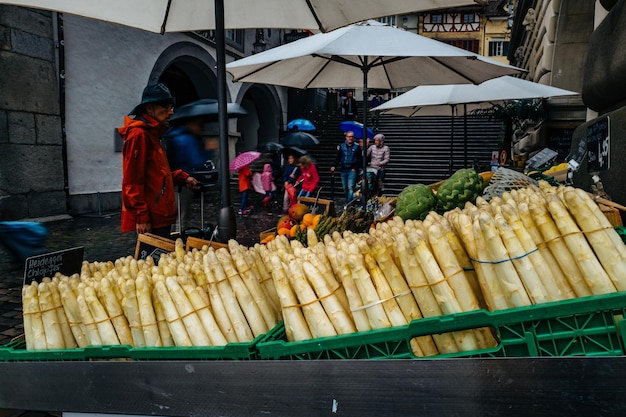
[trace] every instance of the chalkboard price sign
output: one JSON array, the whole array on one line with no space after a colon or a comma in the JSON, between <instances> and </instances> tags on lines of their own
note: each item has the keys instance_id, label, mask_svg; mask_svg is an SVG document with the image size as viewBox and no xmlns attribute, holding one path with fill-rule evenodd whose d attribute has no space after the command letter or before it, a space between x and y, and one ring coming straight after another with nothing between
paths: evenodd
<instances>
[{"instance_id":1,"label":"chalkboard price sign","mask_svg":"<svg viewBox=\"0 0 626 417\"><path fill-rule=\"evenodd\" d=\"M139 234L136 245L135 255L135 259L145 259L150 256L154 259L155 263L158 263L161 254L169 253L175 251L175 241L148 233L144 234Z\"/></svg>"},{"instance_id":2,"label":"chalkboard price sign","mask_svg":"<svg viewBox=\"0 0 626 417\"><path fill-rule=\"evenodd\" d=\"M34 256L27 258L25 262L24 283L29 282L36 281L40 282L41 278L48 277L52 278L57 272L67 276L69 276L75 273L80 273L84 255L84 247L76 247L74 248L52 252Z\"/></svg>"},{"instance_id":3,"label":"chalkboard price sign","mask_svg":"<svg viewBox=\"0 0 626 417\"><path fill-rule=\"evenodd\" d=\"M610 167L610 132L609 117L607 116L598 120L587 127L587 152L588 172L598 172L608 170Z\"/></svg>"}]
</instances>

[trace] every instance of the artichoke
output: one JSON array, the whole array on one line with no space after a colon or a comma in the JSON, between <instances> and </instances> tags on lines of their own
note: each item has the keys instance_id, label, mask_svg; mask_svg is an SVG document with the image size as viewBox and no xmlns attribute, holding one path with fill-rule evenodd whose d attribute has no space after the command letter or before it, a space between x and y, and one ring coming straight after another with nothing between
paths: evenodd
<instances>
[{"instance_id":1,"label":"artichoke","mask_svg":"<svg viewBox=\"0 0 626 417\"><path fill-rule=\"evenodd\" d=\"M395 214L405 220L413 219L418 220L423 220L429 212L435 208L437 201L432 189L422 184L415 184L408 186L402 190L397 199Z\"/></svg>"},{"instance_id":2,"label":"artichoke","mask_svg":"<svg viewBox=\"0 0 626 417\"><path fill-rule=\"evenodd\" d=\"M437 211L442 212L451 210L455 208L463 208L466 202L470 202L475 203L477 197L481 195L484 186L482 177L473 169L461 169L456 172L439 186L436 197L437 201Z\"/></svg>"}]
</instances>

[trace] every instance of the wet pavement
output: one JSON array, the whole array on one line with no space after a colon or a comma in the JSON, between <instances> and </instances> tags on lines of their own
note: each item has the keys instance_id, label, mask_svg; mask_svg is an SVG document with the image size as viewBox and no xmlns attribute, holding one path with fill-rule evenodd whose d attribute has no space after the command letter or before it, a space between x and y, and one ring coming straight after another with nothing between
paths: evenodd
<instances>
[{"instance_id":1,"label":"wet pavement","mask_svg":"<svg viewBox=\"0 0 626 417\"><path fill-rule=\"evenodd\" d=\"M135 233L120 233L120 213L105 214L58 219L45 222L48 232L45 248L49 252L68 249L80 246L84 247L84 259L88 261L113 261L121 257L134 256L137 239ZM7 343L13 338L23 333L21 295L24 271L24 263L17 260L4 245L0 244L0 346ZM262 207L260 194L254 194L249 197L255 207L250 214L243 216L237 215L237 241L244 245L251 246L259 242L259 232L273 228L281 214L280 204L276 201L267 209ZM220 193L216 190L205 192L205 201L204 205L205 223L216 224L220 203ZM200 226L200 198L193 201L192 214L192 224ZM232 193L233 208L238 209L239 195ZM282 194L279 199L282 203Z\"/></svg>"}]
</instances>

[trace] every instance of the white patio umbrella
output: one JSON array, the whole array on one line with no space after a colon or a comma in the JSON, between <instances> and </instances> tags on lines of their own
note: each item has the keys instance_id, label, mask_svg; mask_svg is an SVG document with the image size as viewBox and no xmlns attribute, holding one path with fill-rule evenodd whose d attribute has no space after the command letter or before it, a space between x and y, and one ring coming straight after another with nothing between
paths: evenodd
<instances>
[{"instance_id":1,"label":"white patio umbrella","mask_svg":"<svg viewBox=\"0 0 626 417\"><path fill-rule=\"evenodd\" d=\"M233 75L234 81L280 85L298 88L363 87L364 103L367 103L367 88L390 89L428 84L477 84L496 77L518 73L522 70L447 44L378 22L370 20L299 40L228 64L227 71ZM363 149L363 177L366 181L366 149ZM363 111L363 128L367 130L367 116Z\"/></svg>"},{"instance_id":2,"label":"white patio umbrella","mask_svg":"<svg viewBox=\"0 0 626 417\"><path fill-rule=\"evenodd\" d=\"M345 0L338 1L319 0L229 0L225 2L223 19L224 27L228 29L263 28L284 28L329 31L356 22L371 18L428 10L459 7L475 4L472 0ZM0 3L57 11L119 24L158 33L217 29L218 7L210 0L24 0L0 1Z\"/></svg>"},{"instance_id":3,"label":"white patio umbrella","mask_svg":"<svg viewBox=\"0 0 626 417\"><path fill-rule=\"evenodd\" d=\"M219 108L219 145L221 149L228 149L228 131L225 59L225 29L266 28L288 28L326 31L370 18L437 9L446 9L475 4L472 0L344 0L337 1L319 0L212 0L59 0L15 0L0 2L4 4L56 11L118 24L158 33L215 29L216 45L217 89ZM222 208L218 220L218 235L221 240L235 237L235 217L231 205L228 177L228 156L226 152L220 152L220 179Z\"/></svg>"},{"instance_id":4,"label":"white patio umbrella","mask_svg":"<svg viewBox=\"0 0 626 417\"><path fill-rule=\"evenodd\" d=\"M453 119L458 106L462 104L464 108L464 117L467 118L467 111L490 107L508 100L522 99L545 98L560 96L575 95L579 93L509 76L503 76L489 80L477 85L466 84L440 85L430 85L418 86L375 108L370 111L380 111L386 114L394 114L409 117L418 116L450 114L451 109ZM452 170L452 151L454 135L454 120L452 120L452 131L450 141L450 170ZM465 153L464 164L467 165L467 125L465 122Z\"/></svg>"}]
</instances>

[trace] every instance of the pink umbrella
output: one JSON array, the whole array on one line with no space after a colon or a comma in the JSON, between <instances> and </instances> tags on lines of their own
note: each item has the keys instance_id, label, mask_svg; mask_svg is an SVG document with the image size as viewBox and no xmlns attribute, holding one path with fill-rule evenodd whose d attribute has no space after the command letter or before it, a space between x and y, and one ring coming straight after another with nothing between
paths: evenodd
<instances>
[{"instance_id":1,"label":"pink umbrella","mask_svg":"<svg viewBox=\"0 0 626 417\"><path fill-rule=\"evenodd\" d=\"M230 162L229 167L230 171L235 171L240 169L250 164L260 158L261 153L256 151L248 151L242 153L238 155Z\"/></svg>"}]
</instances>

